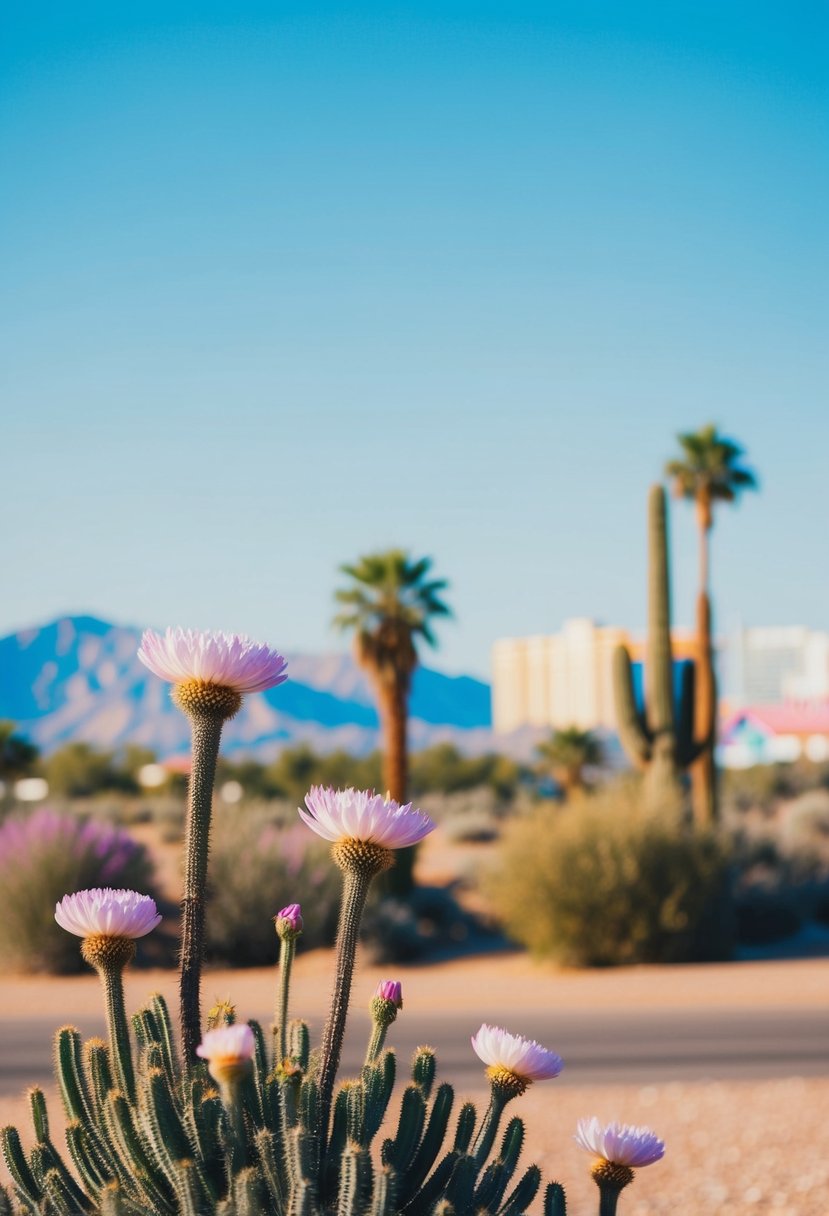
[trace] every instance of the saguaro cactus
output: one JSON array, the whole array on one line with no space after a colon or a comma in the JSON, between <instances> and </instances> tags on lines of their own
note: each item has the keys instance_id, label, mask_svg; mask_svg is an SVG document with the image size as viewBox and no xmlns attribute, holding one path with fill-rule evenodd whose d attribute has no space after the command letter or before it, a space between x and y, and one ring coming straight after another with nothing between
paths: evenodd
<instances>
[{"instance_id":1,"label":"saguaro cactus","mask_svg":"<svg viewBox=\"0 0 829 1216\"><path fill-rule=\"evenodd\" d=\"M681 797L680 777L682 772L713 744L713 699L707 716L707 729L701 737L695 739L695 673L692 665L686 665L683 671L678 713L674 707L673 666L671 635L670 577L665 492L659 484L651 487L648 503L648 533L649 555L648 580L648 630L645 669L645 707L642 713L636 704L630 654L626 646L619 646L614 655L614 696L618 729L622 744L634 765L645 772L646 805L656 809Z\"/></svg>"}]
</instances>

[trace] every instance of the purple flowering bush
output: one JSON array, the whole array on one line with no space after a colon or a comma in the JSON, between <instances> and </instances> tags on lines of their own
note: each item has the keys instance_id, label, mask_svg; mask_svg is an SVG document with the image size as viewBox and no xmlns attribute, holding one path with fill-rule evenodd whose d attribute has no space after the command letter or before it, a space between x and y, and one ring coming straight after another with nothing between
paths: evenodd
<instances>
[{"instance_id":1,"label":"purple flowering bush","mask_svg":"<svg viewBox=\"0 0 829 1216\"><path fill-rule=\"evenodd\" d=\"M28 814L11 816L0 827L0 921L4 930L0 937L0 965L5 971L67 973L84 969L74 941L54 921L55 904L68 892L95 887L131 888L151 893L153 889L152 865L145 849L121 829L100 821L44 808Z\"/></svg>"}]
</instances>

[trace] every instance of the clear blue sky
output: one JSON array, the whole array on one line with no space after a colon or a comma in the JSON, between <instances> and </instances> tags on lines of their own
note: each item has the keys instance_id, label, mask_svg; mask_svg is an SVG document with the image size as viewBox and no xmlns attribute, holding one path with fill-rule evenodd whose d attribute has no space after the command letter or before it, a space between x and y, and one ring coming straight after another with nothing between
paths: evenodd
<instances>
[{"instance_id":1,"label":"clear blue sky","mask_svg":"<svg viewBox=\"0 0 829 1216\"><path fill-rule=\"evenodd\" d=\"M763 490L717 516L713 565L720 622L829 624L829 412L826 389L829 12L822 3L508 3L379 5L166 3L6 5L0 48L0 203L3 574L0 632L74 610L132 623L179 623L244 630L289 650L342 646L328 628L338 563L379 546L406 545L450 578L457 621L444 626L436 666L485 674L494 637L555 629L565 616L585 614L636 627L645 620L644 494L673 448L674 432L714 421L745 443ZM674 509L675 619L691 621L696 542L690 508Z\"/></svg>"}]
</instances>

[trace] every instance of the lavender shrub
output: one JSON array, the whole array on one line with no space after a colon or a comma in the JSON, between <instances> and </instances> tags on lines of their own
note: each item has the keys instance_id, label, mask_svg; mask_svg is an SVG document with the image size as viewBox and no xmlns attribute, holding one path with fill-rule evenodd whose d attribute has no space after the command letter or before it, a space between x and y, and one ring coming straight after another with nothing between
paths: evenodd
<instances>
[{"instance_id":1,"label":"lavender shrub","mask_svg":"<svg viewBox=\"0 0 829 1216\"><path fill-rule=\"evenodd\" d=\"M152 892L152 866L146 850L121 829L105 823L43 808L29 814L12 816L0 827L0 921L4 928L0 940L0 967L7 971L65 973L82 970L82 962L72 942L54 921L54 906L67 891L98 887L131 888Z\"/></svg>"}]
</instances>

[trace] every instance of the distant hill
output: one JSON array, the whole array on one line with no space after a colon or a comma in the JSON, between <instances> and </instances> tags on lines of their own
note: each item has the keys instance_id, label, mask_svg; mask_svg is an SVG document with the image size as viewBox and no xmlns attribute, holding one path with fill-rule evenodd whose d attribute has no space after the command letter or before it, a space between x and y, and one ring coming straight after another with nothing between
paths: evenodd
<instances>
[{"instance_id":1,"label":"distant hill","mask_svg":"<svg viewBox=\"0 0 829 1216\"><path fill-rule=\"evenodd\" d=\"M46 753L70 741L82 740L109 750L129 742L151 747L162 759L186 751L189 740L188 722L170 701L169 687L145 669L136 656L141 631L85 616L66 617L0 639L0 718L10 718ZM225 750L268 758L284 747L304 741L321 753L341 748L362 755L378 745L378 720L369 686L349 655L330 654L289 656L289 680L281 686L246 698L241 712L225 729ZM480 752L492 746L489 685L470 677L450 677L425 667L415 672L411 702L411 746L417 749L448 740L467 752Z\"/></svg>"}]
</instances>

